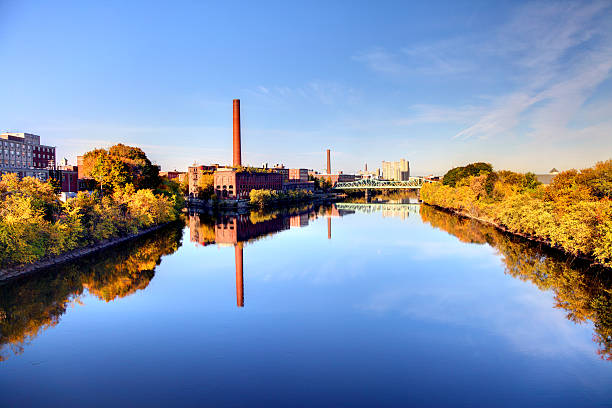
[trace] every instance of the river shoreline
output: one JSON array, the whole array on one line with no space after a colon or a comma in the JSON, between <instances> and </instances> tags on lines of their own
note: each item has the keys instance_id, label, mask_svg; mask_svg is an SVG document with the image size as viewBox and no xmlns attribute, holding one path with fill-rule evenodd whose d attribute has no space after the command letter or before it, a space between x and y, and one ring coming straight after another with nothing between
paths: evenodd
<instances>
[{"instance_id":1,"label":"river shoreline","mask_svg":"<svg viewBox=\"0 0 612 408\"><path fill-rule=\"evenodd\" d=\"M491 226L505 233L536 243L543 245L566 256L586 262L590 263L591 266L601 268L604 270L612 271L612 268L609 268L596 261L593 257L588 256L584 254L574 254L566 250L562 247L554 244L549 240L539 237L519 232L513 231L503 226L485 219L480 218L452 209L422 202L422 204L450 214L469 219Z\"/></svg>"},{"instance_id":2,"label":"river shoreline","mask_svg":"<svg viewBox=\"0 0 612 408\"><path fill-rule=\"evenodd\" d=\"M0 269L0 284L16 278L24 276L83 257L92 254L101 250L115 246L118 244L138 238L151 232L156 231L177 221L173 221L166 223L157 225L140 231L130 235L106 240L90 246L75 249L58 255L53 257L37 261L33 263L12 268L6 269Z\"/></svg>"}]
</instances>

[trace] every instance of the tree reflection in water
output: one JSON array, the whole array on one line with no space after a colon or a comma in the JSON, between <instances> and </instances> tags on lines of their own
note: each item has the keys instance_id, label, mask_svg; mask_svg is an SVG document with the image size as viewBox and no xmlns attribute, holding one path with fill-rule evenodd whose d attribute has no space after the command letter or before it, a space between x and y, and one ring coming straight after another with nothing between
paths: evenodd
<instances>
[{"instance_id":1,"label":"tree reflection in water","mask_svg":"<svg viewBox=\"0 0 612 408\"><path fill-rule=\"evenodd\" d=\"M541 290L552 290L555 297L555 307L565 310L570 321L581 323L591 320L594 326L594 340L599 346L598 353L603 359L612 360L612 281L609 270L589 265L582 261L564 255L547 247L500 231L493 227L477 221L447 213L422 204L420 211L422 220L434 227L445 231L455 236L462 242L481 244L488 244L497 249L503 260L506 273L516 278L533 283Z\"/></svg>"},{"instance_id":2,"label":"tree reflection in water","mask_svg":"<svg viewBox=\"0 0 612 408\"><path fill-rule=\"evenodd\" d=\"M173 225L117 247L99 252L95 254L32 276L8 282L0 287L0 361L5 360L11 353L20 354L27 343L49 327L55 326L71 304L79 303L85 289L94 296L107 302L124 297L147 287L154 275L155 268L161 261L162 256L174 253L181 245L182 229L180 225Z\"/></svg>"}]
</instances>

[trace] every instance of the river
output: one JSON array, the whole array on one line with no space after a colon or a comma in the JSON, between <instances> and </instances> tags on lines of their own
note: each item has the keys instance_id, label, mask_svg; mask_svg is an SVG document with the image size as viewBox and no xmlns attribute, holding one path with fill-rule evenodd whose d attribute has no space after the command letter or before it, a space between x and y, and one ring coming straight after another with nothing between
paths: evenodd
<instances>
[{"instance_id":1,"label":"river","mask_svg":"<svg viewBox=\"0 0 612 408\"><path fill-rule=\"evenodd\" d=\"M609 271L595 269L550 250L500 232L488 226L416 204L375 205L342 203L331 206L307 206L271 213L256 212L218 217L190 214L182 225L175 225L116 248L0 286L0 407L40 406L430 406L556 406L609 406L612 402L612 285Z\"/></svg>"}]
</instances>

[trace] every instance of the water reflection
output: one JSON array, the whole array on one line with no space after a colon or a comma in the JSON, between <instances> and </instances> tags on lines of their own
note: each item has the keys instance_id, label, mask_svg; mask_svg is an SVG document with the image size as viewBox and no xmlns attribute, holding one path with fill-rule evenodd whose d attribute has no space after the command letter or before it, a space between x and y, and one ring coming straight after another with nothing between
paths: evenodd
<instances>
[{"instance_id":1,"label":"water reflection","mask_svg":"<svg viewBox=\"0 0 612 408\"><path fill-rule=\"evenodd\" d=\"M554 307L564 310L568 319L578 323L592 321L594 328L594 338L601 358L612 359L612 281L609 270L600 270L541 246L500 232L489 226L467 219L462 218L425 206L387 202L383 203L340 203L330 206L306 206L274 212L214 215L193 213L186 217L190 240L199 245L234 246L236 306L240 308L245 306L245 279L248 275L248 260L245 254L245 247L260 239L291 229L301 229L320 218L326 218L327 239L332 239L332 219L358 212L368 214L378 212L384 216L405 220L414 219L451 234L462 242L491 246L498 251L507 275L532 283L543 291L553 290L555 302ZM88 293L105 302L128 296L147 287L155 275L155 270L163 256L174 253L181 245L181 226L176 226L127 244L43 273L4 284L0 288L0 360L6 359L12 352L20 353L28 342L50 327L55 326L71 304L78 303L84 294ZM325 240L324 228L319 239Z\"/></svg>"},{"instance_id":2,"label":"water reflection","mask_svg":"<svg viewBox=\"0 0 612 408\"><path fill-rule=\"evenodd\" d=\"M188 220L188 225L190 229L190 240L202 246L214 244L221 246L234 245L235 259L236 289L237 307L244 307L244 263L243 252L244 244L268 236L273 235L285 230L296 228L302 228L308 226L310 220L315 220L320 217L327 218L328 239L331 239L331 217L339 217L355 212L350 209L340 209L334 204L324 206L311 205L268 212L259 211L242 214L225 214L214 216L207 213L190 212Z\"/></svg>"},{"instance_id":3,"label":"water reflection","mask_svg":"<svg viewBox=\"0 0 612 408\"><path fill-rule=\"evenodd\" d=\"M577 323L592 321L594 328L594 340L599 346L598 353L603 359L612 360L612 281L610 271L595 267L541 245L501 232L492 227L473 220L456 216L428 206L420 206L420 213L422 220L434 227L445 231L453 235L463 242L477 244L487 244L496 249L502 258L506 273L523 281L531 282L543 291L553 290L555 300L554 307L562 309L567 313L566 318Z\"/></svg>"},{"instance_id":4,"label":"water reflection","mask_svg":"<svg viewBox=\"0 0 612 408\"><path fill-rule=\"evenodd\" d=\"M180 247L182 233L180 225L174 225L141 238L78 260L68 264L0 285L0 361L5 360L11 353L20 354L27 343L47 329L58 324L61 317L70 305L80 302L80 298L86 291L99 299L107 302L128 296L139 290L145 289L155 274L155 268L161 261L162 256L173 253Z\"/></svg>"}]
</instances>

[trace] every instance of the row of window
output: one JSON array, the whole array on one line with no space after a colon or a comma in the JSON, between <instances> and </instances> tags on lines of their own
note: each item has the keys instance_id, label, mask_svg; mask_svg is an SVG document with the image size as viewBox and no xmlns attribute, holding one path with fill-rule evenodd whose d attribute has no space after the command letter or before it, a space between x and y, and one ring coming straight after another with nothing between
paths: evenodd
<instances>
[{"instance_id":1,"label":"row of window","mask_svg":"<svg viewBox=\"0 0 612 408\"><path fill-rule=\"evenodd\" d=\"M9 142L3 141L2 144L3 147L13 147L20 148L24 150L33 150L31 149L42 151L40 152L50 153L54 152L54 148L50 147L38 146L39 145L34 146L27 144L29 145L24 145L24 143L16 142Z\"/></svg>"},{"instance_id":2,"label":"row of window","mask_svg":"<svg viewBox=\"0 0 612 408\"><path fill-rule=\"evenodd\" d=\"M53 157L52 155L44 154L39 154L35 153L33 154L30 152L23 152L4 149L4 153L5 155L22 156L32 157L44 159L52 159ZM2 150L0 150L1 154Z\"/></svg>"}]
</instances>

